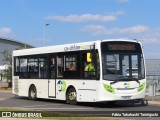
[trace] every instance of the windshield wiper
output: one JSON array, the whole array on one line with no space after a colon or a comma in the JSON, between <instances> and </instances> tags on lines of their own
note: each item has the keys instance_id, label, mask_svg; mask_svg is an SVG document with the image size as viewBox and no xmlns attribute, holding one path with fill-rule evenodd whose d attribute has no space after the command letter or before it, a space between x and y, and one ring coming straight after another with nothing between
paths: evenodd
<instances>
[{"instance_id":1,"label":"windshield wiper","mask_svg":"<svg viewBox=\"0 0 160 120\"><path fill-rule=\"evenodd\" d=\"M125 78L120 78L122 79L119 79L110 83L111 84L117 83L117 82L129 80Z\"/></svg>"},{"instance_id":2,"label":"windshield wiper","mask_svg":"<svg viewBox=\"0 0 160 120\"><path fill-rule=\"evenodd\" d=\"M110 83L111 85L121 81L124 81L120 79L115 81L114 81Z\"/></svg>"},{"instance_id":3,"label":"windshield wiper","mask_svg":"<svg viewBox=\"0 0 160 120\"><path fill-rule=\"evenodd\" d=\"M110 83L111 85L121 81L129 81L130 80L135 81L140 84L139 80L135 79L137 78L132 78L128 77L126 78L122 78L117 80Z\"/></svg>"}]
</instances>

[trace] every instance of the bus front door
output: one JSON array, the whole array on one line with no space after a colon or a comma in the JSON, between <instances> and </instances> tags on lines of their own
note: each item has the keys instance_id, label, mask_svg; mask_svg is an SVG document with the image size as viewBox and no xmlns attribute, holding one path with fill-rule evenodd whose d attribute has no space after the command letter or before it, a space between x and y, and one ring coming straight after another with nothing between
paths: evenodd
<instances>
[{"instance_id":1,"label":"bus front door","mask_svg":"<svg viewBox=\"0 0 160 120\"><path fill-rule=\"evenodd\" d=\"M48 80L48 84L49 88L48 91L49 89L48 94L49 92L48 96L51 97L55 98L56 96L56 81L55 77L56 73L56 61L55 57L50 57L49 60L50 58L49 62L50 60L49 67L50 65L49 70L49 76L50 76Z\"/></svg>"}]
</instances>

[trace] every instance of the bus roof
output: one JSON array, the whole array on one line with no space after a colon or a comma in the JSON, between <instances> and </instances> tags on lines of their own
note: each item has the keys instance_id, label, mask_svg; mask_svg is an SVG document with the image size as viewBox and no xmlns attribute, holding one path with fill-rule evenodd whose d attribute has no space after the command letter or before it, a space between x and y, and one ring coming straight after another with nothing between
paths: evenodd
<instances>
[{"instance_id":1,"label":"bus roof","mask_svg":"<svg viewBox=\"0 0 160 120\"><path fill-rule=\"evenodd\" d=\"M106 42L109 41L107 42L112 41L125 41L132 42L136 42L140 43L138 41L125 39L110 39L106 40L100 40L87 42L75 43L61 45L49 46L34 48L27 49L15 50L13 52L13 56L21 56L28 55L41 54L61 52L74 51L85 50L94 49L92 48L94 44L96 45L98 43L106 41Z\"/></svg>"}]
</instances>

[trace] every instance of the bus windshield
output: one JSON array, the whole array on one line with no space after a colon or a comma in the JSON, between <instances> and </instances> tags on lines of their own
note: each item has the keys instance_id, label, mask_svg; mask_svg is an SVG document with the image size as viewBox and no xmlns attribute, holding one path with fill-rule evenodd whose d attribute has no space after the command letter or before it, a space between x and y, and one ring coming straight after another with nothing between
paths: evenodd
<instances>
[{"instance_id":1,"label":"bus windshield","mask_svg":"<svg viewBox=\"0 0 160 120\"><path fill-rule=\"evenodd\" d=\"M102 60L103 74L103 78L104 80L119 81L129 81L134 80L138 82L139 82L138 80L142 79L145 77L144 60L142 53L141 47L139 43L131 42L119 42L115 41L117 42L103 42L101 43L102 55Z\"/></svg>"}]
</instances>

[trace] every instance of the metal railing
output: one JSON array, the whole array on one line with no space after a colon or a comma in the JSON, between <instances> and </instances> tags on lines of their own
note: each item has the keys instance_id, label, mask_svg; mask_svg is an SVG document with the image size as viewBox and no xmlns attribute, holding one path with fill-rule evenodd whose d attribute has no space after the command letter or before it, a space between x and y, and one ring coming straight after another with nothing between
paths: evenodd
<instances>
[{"instance_id":1,"label":"metal railing","mask_svg":"<svg viewBox=\"0 0 160 120\"><path fill-rule=\"evenodd\" d=\"M159 95L160 91L160 76L156 75L147 75L147 89L146 94L148 94L148 96L154 96Z\"/></svg>"}]
</instances>

